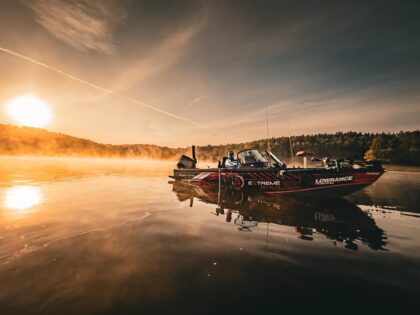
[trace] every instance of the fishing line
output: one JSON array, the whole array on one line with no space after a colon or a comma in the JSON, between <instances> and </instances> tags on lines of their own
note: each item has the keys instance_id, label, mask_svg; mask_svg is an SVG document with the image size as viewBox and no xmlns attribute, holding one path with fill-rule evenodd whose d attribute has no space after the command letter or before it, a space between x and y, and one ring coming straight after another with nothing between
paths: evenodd
<instances>
[{"instance_id":1,"label":"fishing line","mask_svg":"<svg viewBox=\"0 0 420 315\"><path fill-rule=\"evenodd\" d=\"M149 104L142 102L130 97L123 95L119 93L97 85L74 76L63 71L59 69L26 56L6 48L0 46L0 50L6 53L30 62L37 65L64 76L68 78L90 87L100 91L104 93L112 95L133 103L147 108L166 115L179 120L186 122L201 128L208 129L209 128L201 124L191 120L183 117L164 110Z\"/></svg>"}]
</instances>

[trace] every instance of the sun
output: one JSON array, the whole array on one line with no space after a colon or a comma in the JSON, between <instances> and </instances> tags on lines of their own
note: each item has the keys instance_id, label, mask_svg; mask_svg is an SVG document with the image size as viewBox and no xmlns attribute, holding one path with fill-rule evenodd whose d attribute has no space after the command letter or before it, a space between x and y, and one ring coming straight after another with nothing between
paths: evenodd
<instances>
[{"instance_id":1,"label":"sun","mask_svg":"<svg viewBox=\"0 0 420 315\"><path fill-rule=\"evenodd\" d=\"M9 101L6 105L6 110L8 114L17 124L22 126L37 127L45 127L50 121L52 117L50 107L46 102L35 96L30 94L19 96Z\"/></svg>"}]
</instances>

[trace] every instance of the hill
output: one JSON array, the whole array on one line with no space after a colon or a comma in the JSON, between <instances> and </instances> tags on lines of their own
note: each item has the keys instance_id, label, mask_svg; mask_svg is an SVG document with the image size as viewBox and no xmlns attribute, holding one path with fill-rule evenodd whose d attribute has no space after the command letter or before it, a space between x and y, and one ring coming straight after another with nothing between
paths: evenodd
<instances>
[{"instance_id":1,"label":"hill","mask_svg":"<svg viewBox=\"0 0 420 315\"><path fill-rule=\"evenodd\" d=\"M186 150L184 149L177 149L152 145L141 144L125 145L118 145L102 144L89 140L75 137L59 133L51 132L44 129L0 124L0 155L29 155L40 156L101 157L134 157L145 158L168 159L174 158Z\"/></svg>"},{"instance_id":2,"label":"hill","mask_svg":"<svg viewBox=\"0 0 420 315\"><path fill-rule=\"evenodd\" d=\"M180 155L189 152L190 148L173 148L144 144L118 145L104 144L59 133L51 132L44 129L6 125L0 124L0 155L68 156L93 157L119 157L165 159L176 159ZM377 133L339 132L332 134L323 134L292 136L293 152L304 149L312 149L317 156L327 156L334 158L356 157L360 158L365 157L369 159L380 159L387 163L406 165L420 165L420 130L395 133ZM225 155L229 148L238 151L245 148L254 147L264 150L267 144L267 140L263 139L250 142L233 144L197 146L197 156L199 160L214 161ZM290 160L290 146L288 137L272 137L270 141L271 150L286 161Z\"/></svg>"}]
</instances>

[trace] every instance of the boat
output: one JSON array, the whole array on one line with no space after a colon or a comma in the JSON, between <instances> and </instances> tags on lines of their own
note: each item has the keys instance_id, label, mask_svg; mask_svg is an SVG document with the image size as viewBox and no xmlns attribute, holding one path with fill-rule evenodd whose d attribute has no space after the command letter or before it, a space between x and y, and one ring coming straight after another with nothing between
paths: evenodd
<instances>
[{"instance_id":1,"label":"boat","mask_svg":"<svg viewBox=\"0 0 420 315\"><path fill-rule=\"evenodd\" d=\"M175 169L170 177L177 181L197 182L202 185L216 184L228 189L273 195L294 194L332 196L344 196L371 185L380 178L385 171L379 160L368 161L364 160L317 158L313 156L313 152L309 150L300 151L296 154L304 159L304 167L289 167L268 150L265 151L265 156L256 148L241 150L237 155L238 167L228 168L225 164L227 157L223 157L218 163L218 167L210 168L198 168L194 145L192 148L192 158L182 154ZM306 159L310 156L315 167L307 167Z\"/></svg>"}]
</instances>

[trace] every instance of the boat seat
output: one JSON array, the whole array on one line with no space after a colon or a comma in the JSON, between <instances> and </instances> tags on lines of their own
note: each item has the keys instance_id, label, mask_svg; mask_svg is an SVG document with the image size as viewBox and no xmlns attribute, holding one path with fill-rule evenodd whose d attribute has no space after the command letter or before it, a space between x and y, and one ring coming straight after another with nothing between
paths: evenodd
<instances>
[{"instance_id":1,"label":"boat seat","mask_svg":"<svg viewBox=\"0 0 420 315\"><path fill-rule=\"evenodd\" d=\"M255 162L255 159L253 157L245 156L245 164L251 164Z\"/></svg>"},{"instance_id":2,"label":"boat seat","mask_svg":"<svg viewBox=\"0 0 420 315\"><path fill-rule=\"evenodd\" d=\"M225 168L226 164L225 164L227 159L229 158L227 157L226 156L222 158L222 168Z\"/></svg>"}]
</instances>

